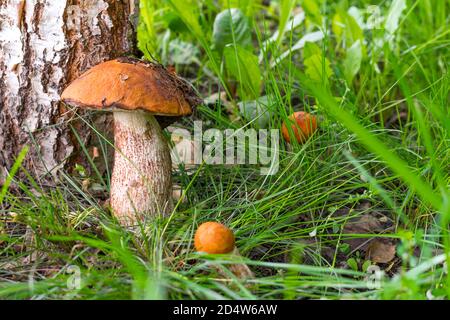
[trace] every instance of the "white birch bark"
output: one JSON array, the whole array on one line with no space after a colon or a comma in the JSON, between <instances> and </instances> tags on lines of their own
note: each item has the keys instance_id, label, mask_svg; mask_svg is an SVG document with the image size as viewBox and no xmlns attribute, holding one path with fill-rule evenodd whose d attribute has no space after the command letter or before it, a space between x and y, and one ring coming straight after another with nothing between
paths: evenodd
<instances>
[{"instance_id":1,"label":"white birch bark","mask_svg":"<svg viewBox=\"0 0 450 320\"><path fill-rule=\"evenodd\" d=\"M83 72L97 63L130 53L134 50L133 44L134 30L131 16L138 7L135 0L0 0L0 183L2 182L17 154L27 143L31 148L24 165L34 176L41 176L49 171L53 173L66 164L69 157L77 150L76 141L71 135L66 123L71 114L59 103L59 95L68 83L75 79ZM88 129L81 123L77 123L77 130L88 143ZM108 119L103 116L102 121Z\"/></svg>"}]
</instances>

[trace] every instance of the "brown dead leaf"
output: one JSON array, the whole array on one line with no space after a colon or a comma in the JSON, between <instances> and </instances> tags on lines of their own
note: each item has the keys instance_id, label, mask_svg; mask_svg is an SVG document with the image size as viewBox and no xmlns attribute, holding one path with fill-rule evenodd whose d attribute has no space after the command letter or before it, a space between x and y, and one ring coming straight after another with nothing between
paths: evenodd
<instances>
[{"instance_id":1,"label":"brown dead leaf","mask_svg":"<svg viewBox=\"0 0 450 320\"><path fill-rule=\"evenodd\" d=\"M389 241L384 241L381 239L373 239L370 243L367 249L366 255L366 259L370 260L375 263L388 263L394 259L396 252L396 248L395 244Z\"/></svg>"},{"instance_id":2,"label":"brown dead leaf","mask_svg":"<svg viewBox=\"0 0 450 320\"><path fill-rule=\"evenodd\" d=\"M351 220L345 225L344 230L345 233L376 233L382 231L383 227L379 220L375 217L369 214L365 214L357 218Z\"/></svg>"}]
</instances>

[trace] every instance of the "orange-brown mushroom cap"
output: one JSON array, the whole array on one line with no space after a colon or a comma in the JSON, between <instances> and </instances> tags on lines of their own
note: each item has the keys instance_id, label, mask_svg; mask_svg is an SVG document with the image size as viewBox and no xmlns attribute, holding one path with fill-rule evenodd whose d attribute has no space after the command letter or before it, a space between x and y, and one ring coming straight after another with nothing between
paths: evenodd
<instances>
[{"instance_id":1,"label":"orange-brown mushroom cap","mask_svg":"<svg viewBox=\"0 0 450 320\"><path fill-rule=\"evenodd\" d=\"M282 134L285 140L289 143L291 142L289 133L288 126L291 126L293 132L296 139L298 143L304 143L317 129L317 120L315 116L303 111L295 112L288 117L288 121L283 122L282 127Z\"/></svg>"},{"instance_id":2,"label":"orange-brown mushroom cap","mask_svg":"<svg viewBox=\"0 0 450 320\"><path fill-rule=\"evenodd\" d=\"M140 109L159 116L179 116L190 115L194 106L198 105L201 101L191 86L182 79L167 70L161 65L132 58L124 57L105 62L95 66L86 72L68 86L61 95L61 100L70 105L83 108L103 110L133 110Z\"/></svg>"},{"instance_id":3,"label":"orange-brown mushroom cap","mask_svg":"<svg viewBox=\"0 0 450 320\"><path fill-rule=\"evenodd\" d=\"M228 228L220 223L214 222L206 222L199 226L196 232L194 242L196 250L200 252L204 252L212 254L220 254L229 253L233 251L235 244L235 240L233 232Z\"/></svg>"}]
</instances>

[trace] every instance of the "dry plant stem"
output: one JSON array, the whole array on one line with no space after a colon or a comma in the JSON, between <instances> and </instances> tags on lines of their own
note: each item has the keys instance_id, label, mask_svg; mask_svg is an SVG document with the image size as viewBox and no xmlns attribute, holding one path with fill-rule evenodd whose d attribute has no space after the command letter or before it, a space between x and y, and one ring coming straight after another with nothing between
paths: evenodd
<instances>
[{"instance_id":1,"label":"dry plant stem","mask_svg":"<svg viewBox=\"0 0 450 320\"><path fill-rule=\"evenodd\" d=\"M115 159L111 182L111 208L122 225L129 226L136 225L138 220L142 221L147 216L154 216L160 214L168 214L173 210L170 151L159 124L153 116L140 112L114 111L114 119Z\"/></svg>"}]
</instances>

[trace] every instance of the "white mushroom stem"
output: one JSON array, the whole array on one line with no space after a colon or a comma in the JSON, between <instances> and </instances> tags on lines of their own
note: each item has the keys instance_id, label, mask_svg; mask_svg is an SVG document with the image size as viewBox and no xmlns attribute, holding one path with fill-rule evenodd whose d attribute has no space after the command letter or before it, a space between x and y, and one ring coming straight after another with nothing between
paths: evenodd
<instances>
[{"instance_id":1,"label":"white mushroom stem","mask_svg":"<svg viewBox=\"0 0 450 320\"><path fill-rule=\"evenodd\" d=\"M171 171L171 160L170 151L159 124L153 116L140 111L114 111L114 135L116 151L111 183L111 195L110 202L113 212L122 224L126 226L136 225L138 220L143 221L146 216L151 216L169 214L173 209Z\"/></svg>"}]
</instances>

